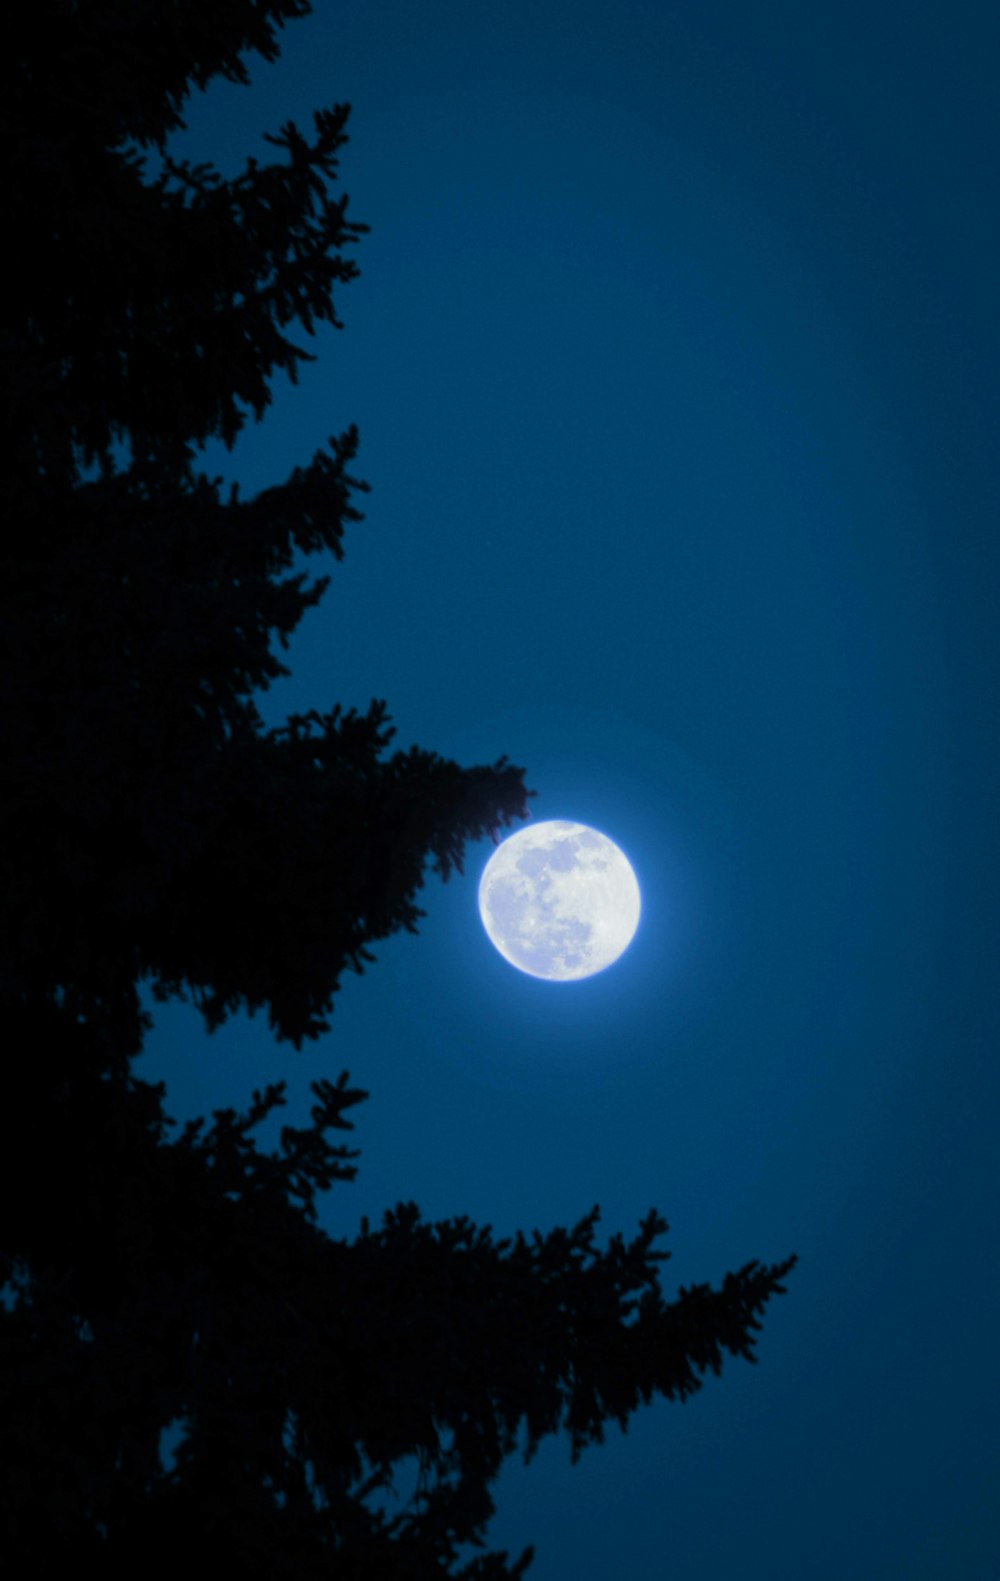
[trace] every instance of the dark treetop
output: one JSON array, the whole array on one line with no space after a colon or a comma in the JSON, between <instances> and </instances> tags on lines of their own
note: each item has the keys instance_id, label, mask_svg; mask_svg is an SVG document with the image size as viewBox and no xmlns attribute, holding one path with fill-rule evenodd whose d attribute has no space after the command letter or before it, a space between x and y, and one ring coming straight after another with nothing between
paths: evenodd
<instances>
[{"instance_id":1,"label":"dark treetop","mask_svg":"<svg viewBox=\"0 0 1000 1581\"><path fill-rule=\"evenodd\" d=\"M341 973L371 960L368 944L416 924L427 861L446 879L472 842L527 814L522 772L504 762L467 770L428 751L393 752L383 703L361 716L334 708L264 729L253 695L284 671L275 653L326 586L300 570L304 555L341 552L345 526L359 519L352 429L280 484L244 500L198 469L201 447L263 416L276 370L294 376L306 353L293 337L335 317L333 291L356 273L348 252L363 230L333 190L348 110L339 105L273 137L274 159L229 180L168 155L187 94L219 75L244 82L243 51L276 57L276 29L310 10L304 0L46 1L25 11L0 67L10 266L3 308L4 534L0 567L1 992L6 1054L0 1194L2 1546L24 1572L89 1553L124 1576L149 1560L217 1559L246 1575L513 1577L525 1564L481 1552L494 1478L505 1456L564 1430L575 1453L657 1394L684 1399L727 1353L750 1358L759 1316L792 1264L745 1269L665 1303L658 1283L660 1217L650 1213L634 1240L595 1245L596 1210L573 1229L500 1241L463 1218L431 1226L403 1204L353 1242L333 1240L317 1222L315 1197L354 1172L352 1150L327 1140L362 1094L341 1080L315 1084L312 1127L286 1127L274 1152L257 1148L253 1130L283 1099L280 1085L179 1134L162 1113L163 1092L131 1074L146 1024L137 987L192 997L211 1028L237 1007L266 1007L277 1036L297 1042L323 1033ZM401 1511L384 1497L395 1477L417 1488Z\"/></svg>"}]
</instances>

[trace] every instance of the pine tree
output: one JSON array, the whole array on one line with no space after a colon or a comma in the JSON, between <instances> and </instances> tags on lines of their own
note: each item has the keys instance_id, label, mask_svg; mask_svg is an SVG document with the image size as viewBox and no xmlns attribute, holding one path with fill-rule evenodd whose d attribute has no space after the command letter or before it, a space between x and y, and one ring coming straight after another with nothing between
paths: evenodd
<instances>
[{"instance_id":1,"label":"pine tree","mask_svg":"<svg viewBox=\"0 0 1000 1581\"><path fill-rule=\"evenodd\" d=\"M115 1575L197 1554L251 1576L513 1578L528 1562L482 1552L494 1478L507 1455L564 1431L574 1454L657 1395L684 1399L729 1354L751 1358L758 1319L793 1263L754 1265L665 1302L658 1278L663 1220L651 1213L632 1240L596 1244L596 1210L571 1230L501 1241L462 1218L430 1226L406 1203L352 1242L333 1240L318 1223L316 1197L355 1173L346 1113L363 1095L346 1078L315 1084L311 1127L285 1127L276 1150L260 1150L254 1131L284 1099L280 1083L255 1096L248 1115L226 1112L176 1133L163 1114L163 1091L132 1072L146 1026L138 986L192 998L212 1028L237 1008L266 1008L276 1035L297 1043L325 1032L340 976L370 961L370 944L416 924L427 863L443 877L461 866L464 846L527 814L523 773L505 761L468 770L427 751L394 752L384 703L362 715L333 708L266 730L253 698L282 672L279 650L326 586L295 569L303 554L340 555L365 485L352 475L358 435L350 429L282 483L245 500L201 469L201 447L263 417L277 373L292 376L308 354L292 337L337 321L333 296L357 272L350 252L364 231L335 190L348 107L316 112L309 136L289 124L272 139L276 157L229 180L169 155L187 95L219 75L244 83L246 50L274 60L280 26L309 12L308 0L47 0L24 13L0 69L10 251L2 333L5 532L0 557L0 1002L6 1054L0 1192L2 1543L24 1574L92 1555ZM384 1493L410 1467L417 1490L401 1512Z\"/></svg>"}]
</instances>

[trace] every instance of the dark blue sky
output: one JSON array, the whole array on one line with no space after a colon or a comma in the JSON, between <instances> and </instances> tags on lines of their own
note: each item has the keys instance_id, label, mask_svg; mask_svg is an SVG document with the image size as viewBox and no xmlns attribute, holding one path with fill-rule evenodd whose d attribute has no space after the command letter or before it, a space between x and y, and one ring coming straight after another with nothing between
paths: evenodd
<instances>
[{"instance_id":1,"label":"dark blue sky","mask_svg":"<svg viewBox=\"0 0 1000 1581\"><path fill-rule=\"evenodd\" d=\"M331 1197L325 1222L339 1234L411 1197L433 1218L465 1212L502 1230L574 1222L597 1201L610 1233L657 1205L671 1223L667 1288L798 1251L802 1262L765 1321L757 1369L734 1363L686 1406L654 1406L572 1468L561 1440L500 1480L495 1542L537 1546L536 1581L741 1575L744 1581L987 1581L1000 1564L998 1315L996 658L998 22L985 4L611 3L342 0L290 29L277 67L254 66L253 90L217 86L191 111L185 149L232 171L265 132L337 100L355 106L341 174L356 217L373 226L357 253L363 276L338 298L346 330L317 338L318 360L218 465L251 489L274 481L353 420L372 493L326 600L304 625L265 714L386 697L404 747L414 742L471 763L507 755L527 767L535 815L595 823L628 851L644 892L640 933L617 967L578 985L550 985L516 974L490 946L476 916L477 879L491 847L473 850L465 879L427 885L422 932L387 942L366 976L345 982L328 1037L299 1055L244 1018L209 1040L184 1006L161 1008L142 1074L165 1076L177 1117L242 1100L261 1082L285 1077L300 1108L311 1076L347 1069L372 1097L356 1114L361 1174Z\"/></svg>"}]
</instances>

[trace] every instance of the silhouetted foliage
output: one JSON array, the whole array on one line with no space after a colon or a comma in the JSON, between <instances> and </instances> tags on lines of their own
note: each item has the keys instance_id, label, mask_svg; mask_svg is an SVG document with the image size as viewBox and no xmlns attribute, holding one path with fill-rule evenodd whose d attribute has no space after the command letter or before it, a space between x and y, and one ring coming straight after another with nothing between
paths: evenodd
<instances>
[{"instance_id":1,"label":"silhouetted foliage","mask_svg":"<svg viewBox=\"0 0 1000 1581\"><path fill-rule=\"evenodd\" d=\"M178 1131L163 1115L163 1091L132 1074L146 1024L137 989L191 996L212 1028L237 1007L266 1007L276 1034L299 1042L322 1033L342 971L363 966L373 942L417 925L424 870L460 868L465 845L526 815L523 774L505 762L467 770L421 749L392 753L386 709L306 715L266 730L252 697L283 671L275 652L324 590L295 569L299 555L341 551L345 527L359 519L353 429L281 484L244 501L198 469L199 448L264 414L274 373L292 375L306 354L289 336L335 320L333 290L356 272L346 253L362 231L333 190L347 107L316 113L311 137L288 125L273 141L279 156L230 180L169 157L187 93L219 75L245 82L244 50L275 58L277 27L309 11L307 0L46 0L21 14L2 61L9 266L2 335L5 467L0 625L0 987L6 1060L0 1134L1 1549L10 1573L38 1574L92 1558L114 1576L197 1559L243 1576L504 1580L526 1566L480 1550L503 1458L564 1431L574 1454L656 1395L684 1399L729 1354L750 1358L760 1314L792 1264L755 1265L665 1302L657 1279L663 1221L651 1213L633 1240L596 1245L596 1210L571 1230L503 1240L461 1218L431 1226L404 1203L353 1242L333 1240L317 1221L316 1196L354 1175L353 1150L329 1138L363 1094L340 1080L315 1084L311 1127L284 1127L277 1148L260 1150L254 1131L284 1100L280 1083L255 1096L248 1115L227 1111ZM416 1491L401 1507L386 1494L409 1474Z\"/></svg>"}]
</instances>

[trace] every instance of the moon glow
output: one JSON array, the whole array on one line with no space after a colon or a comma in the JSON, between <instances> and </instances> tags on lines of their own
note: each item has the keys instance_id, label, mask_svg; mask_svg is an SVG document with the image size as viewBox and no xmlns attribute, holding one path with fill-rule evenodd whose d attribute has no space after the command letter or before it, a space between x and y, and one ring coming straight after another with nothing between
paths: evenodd
<instances>
[{"instance_id":1,"label":"moon glow","mask_svg":"<svg viewBox=\"0 0 1000 1581\"><path fill-rule=\"evenodd\" d=\"M500 954L520 971L547 981L573 981L599 973L619 958L633 938L640 916L640 893L635 873L623 852L607 836L583 824L555 819L527 826L506 839L492 855L483 872L479 888L479 908L485 930Z\"/></svg>"}]
</instances>

